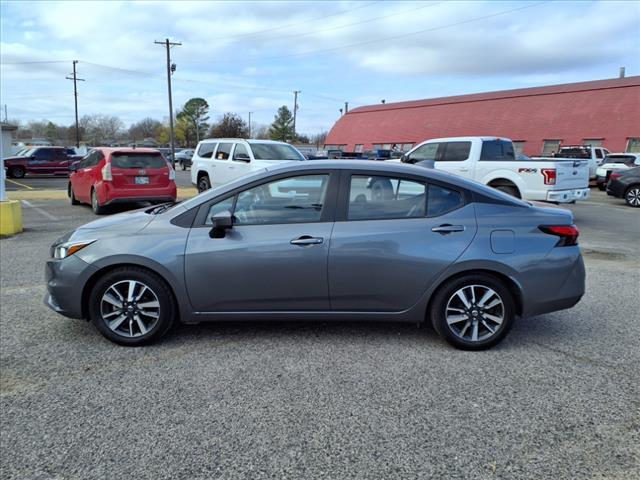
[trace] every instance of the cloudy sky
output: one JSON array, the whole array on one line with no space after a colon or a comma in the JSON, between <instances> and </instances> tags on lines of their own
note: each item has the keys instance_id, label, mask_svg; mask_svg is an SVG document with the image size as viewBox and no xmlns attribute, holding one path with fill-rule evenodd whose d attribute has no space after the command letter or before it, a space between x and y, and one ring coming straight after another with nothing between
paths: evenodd
<instances>
[{"instance_id":1,"label":"cloudy sky","mask_svg":"<svg viewBox=\"0 0 640 480\"><path fill-rule=\"evenodd\" d=\"M178 65L173 78L174 108L196 95L210 102L212 120L228 110L246 117L251 110L253 122L269 124L278 106L293 104L293 90L300 90L298 131L310 134L331 128L346 100L352 107L380 102L384 98L387 102L615 77L620 66L626 66L627 75L640 75L640 2L630 1L446 1L360 1L316 2L168 2L47 2L3 1L1 5L1 103L7 105L9 119L47 119L63 124L73 123L72 83L64 78L71 70L71 61L77 58L79 76L87 80L79 84L79 114L102 113L119 116L127 125L148 116L160 119L167 117L165 50L153 41L167 38L183 44L172 49L172 61Z\"/></svg>"}]
</instances>

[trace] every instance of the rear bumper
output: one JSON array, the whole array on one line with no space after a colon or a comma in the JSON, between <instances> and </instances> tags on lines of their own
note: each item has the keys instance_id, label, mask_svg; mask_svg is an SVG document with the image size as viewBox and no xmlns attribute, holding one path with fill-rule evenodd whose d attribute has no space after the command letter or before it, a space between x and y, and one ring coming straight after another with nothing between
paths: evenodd
<instances>
[{"instance_id":1,"label":"rear bumper","mask_svg":"<svg viewBox=\"0 0 640 480\"><path fill-rule=\"evenodd\" d=\"M105 205L140 202L174 202L177 196L177 189L174 181L169 186L161 187L116 188L107 182L103 182L97 185L98 198L101 205Z\"/></svg>"},{"instance_id":2,"label":"rear bumper","mask_svg":"<svg viewBox=\"0 0 640 480\"><path fill-rule=\"evenodd\" d=\"M608 195L613 196L619 198L623 198L625 189L621 183L616 180L607 182L607 187L606 191Z\"/></svg>"},{"instance_id":3,"label":"rear bumper","mask_svg":"<svg viewBox=\"0 0 640 480\"><path fill-rule=\"evenodd\" d=\"M590 190L587 186L586 188L564 190L560 190L548 191L547 194L546 201L552 202L563 203L568 203L573 202L579 200L587 200L590 196Z\"/></svg>"}]
</instances>

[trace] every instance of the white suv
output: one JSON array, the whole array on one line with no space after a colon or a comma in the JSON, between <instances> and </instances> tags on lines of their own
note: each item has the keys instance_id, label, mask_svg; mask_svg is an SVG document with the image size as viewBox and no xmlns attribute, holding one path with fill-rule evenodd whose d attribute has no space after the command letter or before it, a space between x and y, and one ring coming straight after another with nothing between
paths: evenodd
<instances>
[{"instance_id":1,"label":"white suv","mask_svg":"<svg viewBox=\"0 0 640 480\"><path fill-rule=\"evenodd\" d=\"M291 145L283 142L264 140L249 140L233 138L225 139L205 139L199 143L192 158L191 181L197 188L199 192L227 183L239 177L265 168L284 161L304 161L305 157Z\"/></svg>"}]
</instances>

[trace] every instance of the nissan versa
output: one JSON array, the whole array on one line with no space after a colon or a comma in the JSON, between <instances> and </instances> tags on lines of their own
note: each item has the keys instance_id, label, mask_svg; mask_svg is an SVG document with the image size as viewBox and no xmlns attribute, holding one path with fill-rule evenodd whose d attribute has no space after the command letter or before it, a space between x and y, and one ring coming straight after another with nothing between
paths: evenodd
<instances>
[{"instance_id":1,"label":"nissan versa","mask_svg":"<svg viewBox=\"0 0 640 480\"><path fill-rule=\"evenodd\" d=\"M315 162L293 162L271 167L203 193L183 203L157 206L94 221L57 240L45 269L49 291L45 302L54 310L68 317L89 319L106 338L123 345L139 345L158 339L177 321L192 324L204 321L243 320L371 320L430 323L447 342L458 348L476 350L491 347L505 337L517 316L527 317L573 307L584 294L585 272L571 213L557 208L540 208L474 182L444 172L401 164L346 160Z\"/></svg>"}]
</instances>

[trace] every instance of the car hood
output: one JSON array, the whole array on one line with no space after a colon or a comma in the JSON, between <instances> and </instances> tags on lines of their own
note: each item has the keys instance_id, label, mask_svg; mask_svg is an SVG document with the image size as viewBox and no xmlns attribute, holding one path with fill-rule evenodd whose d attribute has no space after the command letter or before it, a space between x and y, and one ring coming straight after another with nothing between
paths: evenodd
<instances>
[{"instance_id":1,"label":"car hood","mask_svg":"<svg viewBox=\"0 0 640 480\"><path fill-rule=\"evenodd\" d=\"M28 157L20 156L13 156L9 157L5 157L3 160L4 161L14 161L27 160Z\"/></svg>"},{"instance_id":2,"label":"car hood","mask_svg":"<svg viewBox=\"0 0 640 480\"><path fill-rule=\"evenodd\" d=\"M151 209L147 207L142 209L113 215L93 221L81 226L72 233L68 240L73 241L86 239L90 237L94 239L107 237L118 236L127 233L134 233L143 229L157 216L146 212Z\"/></svg>"}]
</instances>

